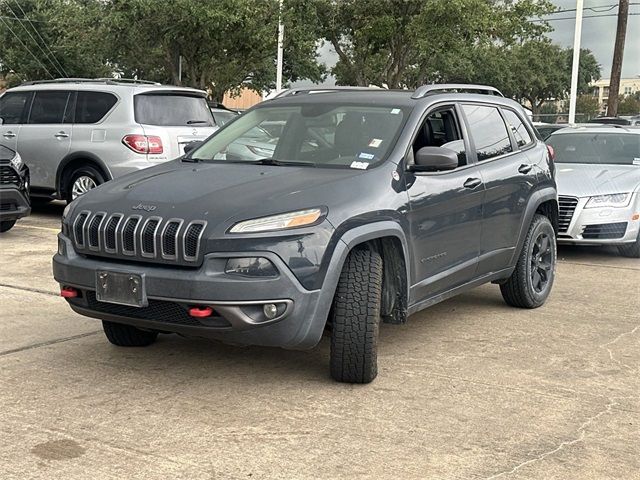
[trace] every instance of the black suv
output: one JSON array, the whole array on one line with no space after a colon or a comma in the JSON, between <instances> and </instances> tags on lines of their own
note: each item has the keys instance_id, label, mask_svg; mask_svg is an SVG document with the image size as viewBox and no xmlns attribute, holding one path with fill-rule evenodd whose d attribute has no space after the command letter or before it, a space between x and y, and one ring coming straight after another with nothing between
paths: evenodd
<instances>
[{"instance_id":1,"label":"black suv","mask_svg":"<svg viewBox=\"0 0 640 480\"><path fill-rule=\"evenodd\" d=\"M529 309L543 305L554 281L558 204L552 157L520 106L490 87L466 85L428 85L413 92L357 89L292 90L250 109L176 160L108 182L70 204L64 213L58 253L53 260L53 273L73 311L102 320L107 339L118 346L150 345L160 332L207 337L231 343L306 349L316 346L325 330L331 333L331 375L338 381L365 383L376 377L378 321L400 324L411 314L488 281L499 284L506 303ZM261 125L285 122L278 136L265 135Z\"/></svg>"},{"instance_id":2,"label":"black suv","mask_svg":"<svg viewBox=\"0 0 640 480\"><path fill-rule=\"evenodd\" d=\"M29 197L29 170L22 160L19 154L13 150L0 145L0 233L4 233L12 228L18 219L30 214L31 209Z\"/></svg>"}]
</instances>

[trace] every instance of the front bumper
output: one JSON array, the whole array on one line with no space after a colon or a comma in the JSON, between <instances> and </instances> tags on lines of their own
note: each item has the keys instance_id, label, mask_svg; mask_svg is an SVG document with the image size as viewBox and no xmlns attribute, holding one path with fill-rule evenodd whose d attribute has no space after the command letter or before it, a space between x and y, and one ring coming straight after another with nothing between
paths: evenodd
<instances>
[{"instance_id":1,"label":"front bumper","mask_svg":"<svg viewBox=\"0 0 640 480\"><path fill-rule=\"evenodd\" d=\"M280 258L271 252L240 252L207 254L200 268L187 268L165 265L133 263L119 260L82 256L75 253L71 242L66 236L59 234L59 250L53 259L54 278L62 285L76 288L80 293L78 297L68 299L71 308L78 313L95 318L133 325L138 327L177 333L184 335L211 338L234 344L276 346L291 349L308 349L316 345L322 336L331 303L326 293L320 290L306 290ZM102 270L137 274L143 277L149 307L129 307L96 301L95 295L97 270ZM223 269L229 257L256 257L267 257L277 268L279 276L267 279L242 277L226 274ZM214 316L203 318L189 316L188 309L194 306L209 306L215 311ZM262 313L262 306L267 303L279 304L278 316L269 321Z\"/></svg>"},{"instance_id":2,"label":"front bumper","mask_svg":"<svg viewBox=\"0 0 640 480\"><path fill-rule=\"evenodd\" d=\"M29 215L31 211L30 202L26 191L18 188L10 187L8 188L4 187L0 189L0 221L12 221Z\"/></svg>"},{"instance_id":3,"label":"front bumper","mask_svg":"<svg viewBox=\"0 0 640 480\"><path fill-rule=\"evenodd\" d=\"M638 205L638 195L636 193L627 207L617 208L606 207L600 208L584 208L589 198L577 198L577 203L570 222L565 232L561 231L558 237L558 243L569 244L594 245L616 245L635 242L638 237L640 229L640 209Z\"/></svg>"}]
</instances>

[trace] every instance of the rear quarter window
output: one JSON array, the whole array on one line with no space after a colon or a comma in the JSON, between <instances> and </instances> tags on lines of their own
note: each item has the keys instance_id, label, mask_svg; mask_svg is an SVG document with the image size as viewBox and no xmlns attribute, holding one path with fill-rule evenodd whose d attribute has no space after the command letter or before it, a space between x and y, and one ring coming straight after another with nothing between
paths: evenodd
<instances>
[{"instance_id":1,"label":"rear quarter window","mask_svg":"<svg viewBox=\"0 0 640 480\"><path fill-rule=\"evenodd\" d=\"M506 120L516 140L517 144L519 148L523 148L532 143L532 137L521 118L512 110L502 109Z\"/></svg>"},{"instance_id":2,"label":"rear quarter window","mask_svg":"<svg viewBox=\"0 0 640 480\"><path fill-rule=\"evenodd\" d=\"M77 95L75 114L75 124L90 124L100 122L118 101L117 97L112 94L104 92L98 92L80 91Z\"/></svg>"},{"instance_id":3,"label":"rear quarter window","mask_svg":"<svg viewBox=\"0 0 640 480\"><path fill-rule=\"evenodd\" d=\"M135 121L140 124L160 126L185 126L198 127L214 125L211 112L204 97L189 95L169 94L161 93L159 94L138 94L134 98Z\"/></svg>"}]
</instances>

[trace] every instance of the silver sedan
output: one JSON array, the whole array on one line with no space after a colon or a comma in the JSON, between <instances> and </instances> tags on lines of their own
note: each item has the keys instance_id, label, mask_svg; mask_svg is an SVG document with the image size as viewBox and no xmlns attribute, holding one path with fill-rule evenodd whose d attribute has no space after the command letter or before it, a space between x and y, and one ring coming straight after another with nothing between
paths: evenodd
<instances>
[{"instance_id":1,"label":"silver sedan","mask_svg":"<svg viewBox=\"0 0 640 480\"><path fill-rule=\"evenodd\" d=\"M566 128L553 133L546 141L554 149L560 208L558 243L594 245L616 245L623 255L640 259L640 129L633 127L605 126Z\"/></svg>"}]
</instances>

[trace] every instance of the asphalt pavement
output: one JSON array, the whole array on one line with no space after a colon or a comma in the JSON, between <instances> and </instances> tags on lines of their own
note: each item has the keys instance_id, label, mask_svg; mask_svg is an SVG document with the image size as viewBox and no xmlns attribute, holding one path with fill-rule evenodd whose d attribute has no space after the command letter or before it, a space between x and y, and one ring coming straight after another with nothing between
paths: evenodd
<instances>
[{"instance_id":1,"label":"asphalt pavement","mask_svg":"<svg viewBox=\"0 0 640 480\"><path fill-rule=\"evenodd\" d=\"M640 479L640 260L619 257L615 249L561 247L555 287L546 306L533 311L510 308L502 302L498 287L489 284L411 316L406 326L381 325L378 378L370 385L335 384L328 376L329 339L307 353L252 347L243 348L163 334L155 345L140 349L120 349L106 342L99 321L74 314L65 303L50 272L62 207L61 203L38 208L0 240L0 479L28 479L339 479Z\"/></svg>"}]
</instances>

